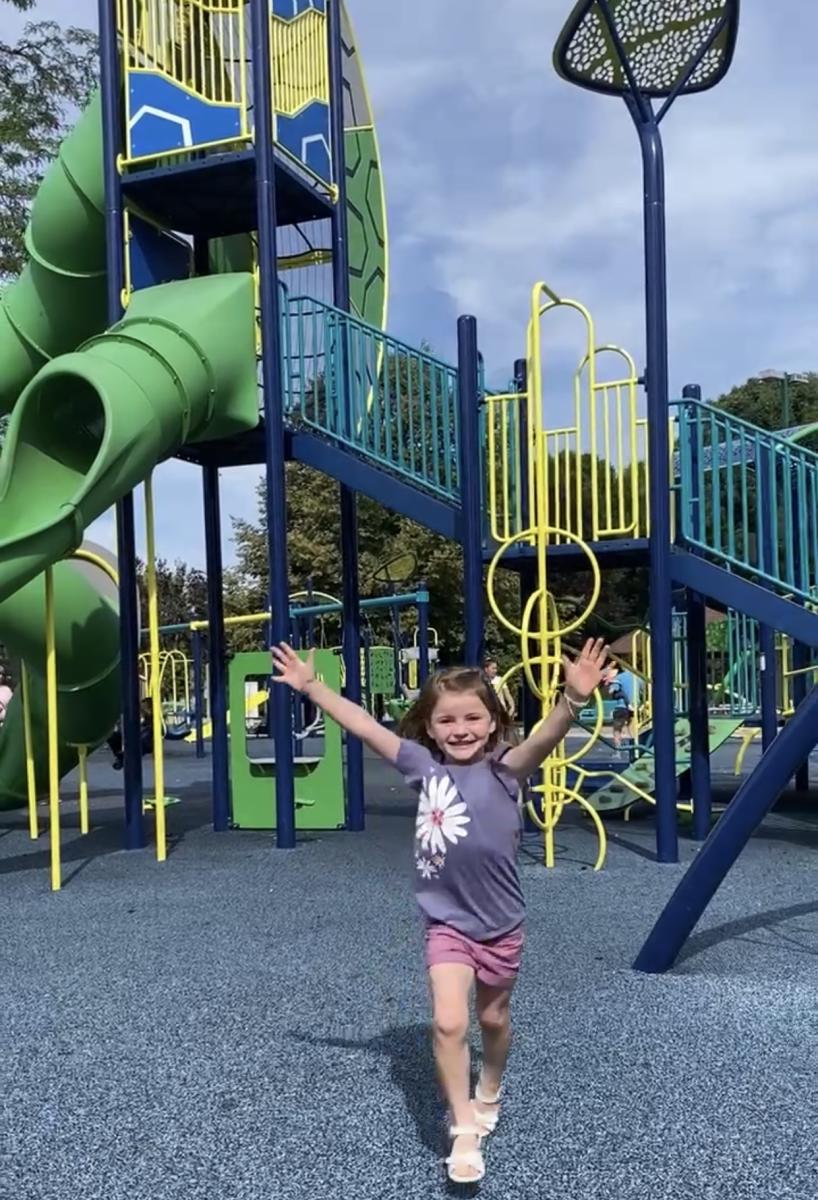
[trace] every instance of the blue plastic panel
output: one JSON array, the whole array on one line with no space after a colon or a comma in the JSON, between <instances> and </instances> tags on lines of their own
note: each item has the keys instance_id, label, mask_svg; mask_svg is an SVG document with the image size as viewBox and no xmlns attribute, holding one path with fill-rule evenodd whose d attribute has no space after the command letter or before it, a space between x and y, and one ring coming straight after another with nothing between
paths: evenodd
<instances>
[{"instance_id":1,"label":"blue plastic panel","mask_svg":"<svg viewBox=\"0 0 818 1200\"><path fill-rule=\"evenodd\" d=\"M128 71L130 115L131 157L139 158L239 138L241 134L241 115L239 105L212 104L192 94L160 74L146 71Z\"/></svg>"}]
</instances>

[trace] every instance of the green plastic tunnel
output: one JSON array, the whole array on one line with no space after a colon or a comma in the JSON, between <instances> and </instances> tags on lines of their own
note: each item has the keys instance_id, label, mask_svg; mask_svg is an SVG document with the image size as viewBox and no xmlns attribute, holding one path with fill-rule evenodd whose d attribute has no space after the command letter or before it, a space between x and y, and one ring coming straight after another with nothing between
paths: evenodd
<instances>
[{"instance_id":1,"label":"green plastic tunnel","mask_svg":"<svg viewBox=\"0 0 818 1200\"><path fill-rule=\"evenodd\" d=\"M247 273L174 283L136 293L122 321L105 333L106 290L100 111L95 99L63 146L36 198L26 239L31 261L0 302L0 411L13 411L0 464L0 640L30 667L37 790L46 787L46 739L44 735L44 568L57 563L54 572L59 693L60 763L63 773L76 762L76 744L96 745L111 731L120 710L118 618L113 604L75 563L62 561L80 545L86 526L146 477L156 464L188 442L234 434L258 424L253 281ZM25 803L26 783L22 712L18 693L0 733L0 809Z\"/></svg>"}]
</instances>

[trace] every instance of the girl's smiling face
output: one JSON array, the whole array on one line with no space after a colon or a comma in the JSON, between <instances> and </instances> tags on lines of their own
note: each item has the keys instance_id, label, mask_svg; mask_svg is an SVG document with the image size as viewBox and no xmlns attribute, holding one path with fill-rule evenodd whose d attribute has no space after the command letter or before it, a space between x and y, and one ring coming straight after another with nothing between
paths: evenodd
<instances>
[{"instance_id":1,"label":"girl's smiling face","mask_svg":"<svg viewBox=\"0 0 818 1200\"><path fill-rule=\"evenodd\" d=\"M438 697L426 728L429 737L435 742L445 761L455 764L467 765L482 759L488 742L496 728L496 722L478 694L470 691L444 691Z\"/></svg>"}]
</instances>

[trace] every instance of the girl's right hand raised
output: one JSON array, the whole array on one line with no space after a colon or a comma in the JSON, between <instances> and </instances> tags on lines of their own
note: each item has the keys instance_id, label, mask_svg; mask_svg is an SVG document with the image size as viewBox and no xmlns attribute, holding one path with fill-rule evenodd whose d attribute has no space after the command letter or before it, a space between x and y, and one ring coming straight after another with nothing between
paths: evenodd
<instances>
[{"instance_id":1,"label":"girl's right hand raised","mask_svg":"<svg viewBox=\"0 0 818 1200\"><path fill-rule=\"evenodd\" d=\"M314 649L309 650L306 661L302 661L288 643L283 642L271 650L273 665L278 674L273 676L273 682L286 684L296 691L302 692L315 680L314 657Z\"/></svg>"}]
</instances>

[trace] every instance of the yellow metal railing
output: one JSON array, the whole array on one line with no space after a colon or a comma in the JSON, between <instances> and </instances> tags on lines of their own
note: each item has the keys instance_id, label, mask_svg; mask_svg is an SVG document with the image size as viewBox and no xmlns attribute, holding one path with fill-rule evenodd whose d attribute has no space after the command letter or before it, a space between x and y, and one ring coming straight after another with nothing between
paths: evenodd
<instances>
[{"instance_id":1,"label":"yellow metal railing","mask_svg":"<svg viewBox=\"0 0 818 1200\"><path fill-rule=\"evenodd\" d=\"M293 116L309 104L317 101L329 104L329 72L327 24L326 14L315 9L308 9L301 12L295 19L287 21L274 15L272 20L273 91L276 111L284 115Z\"/></svg>"}]
</instances>

